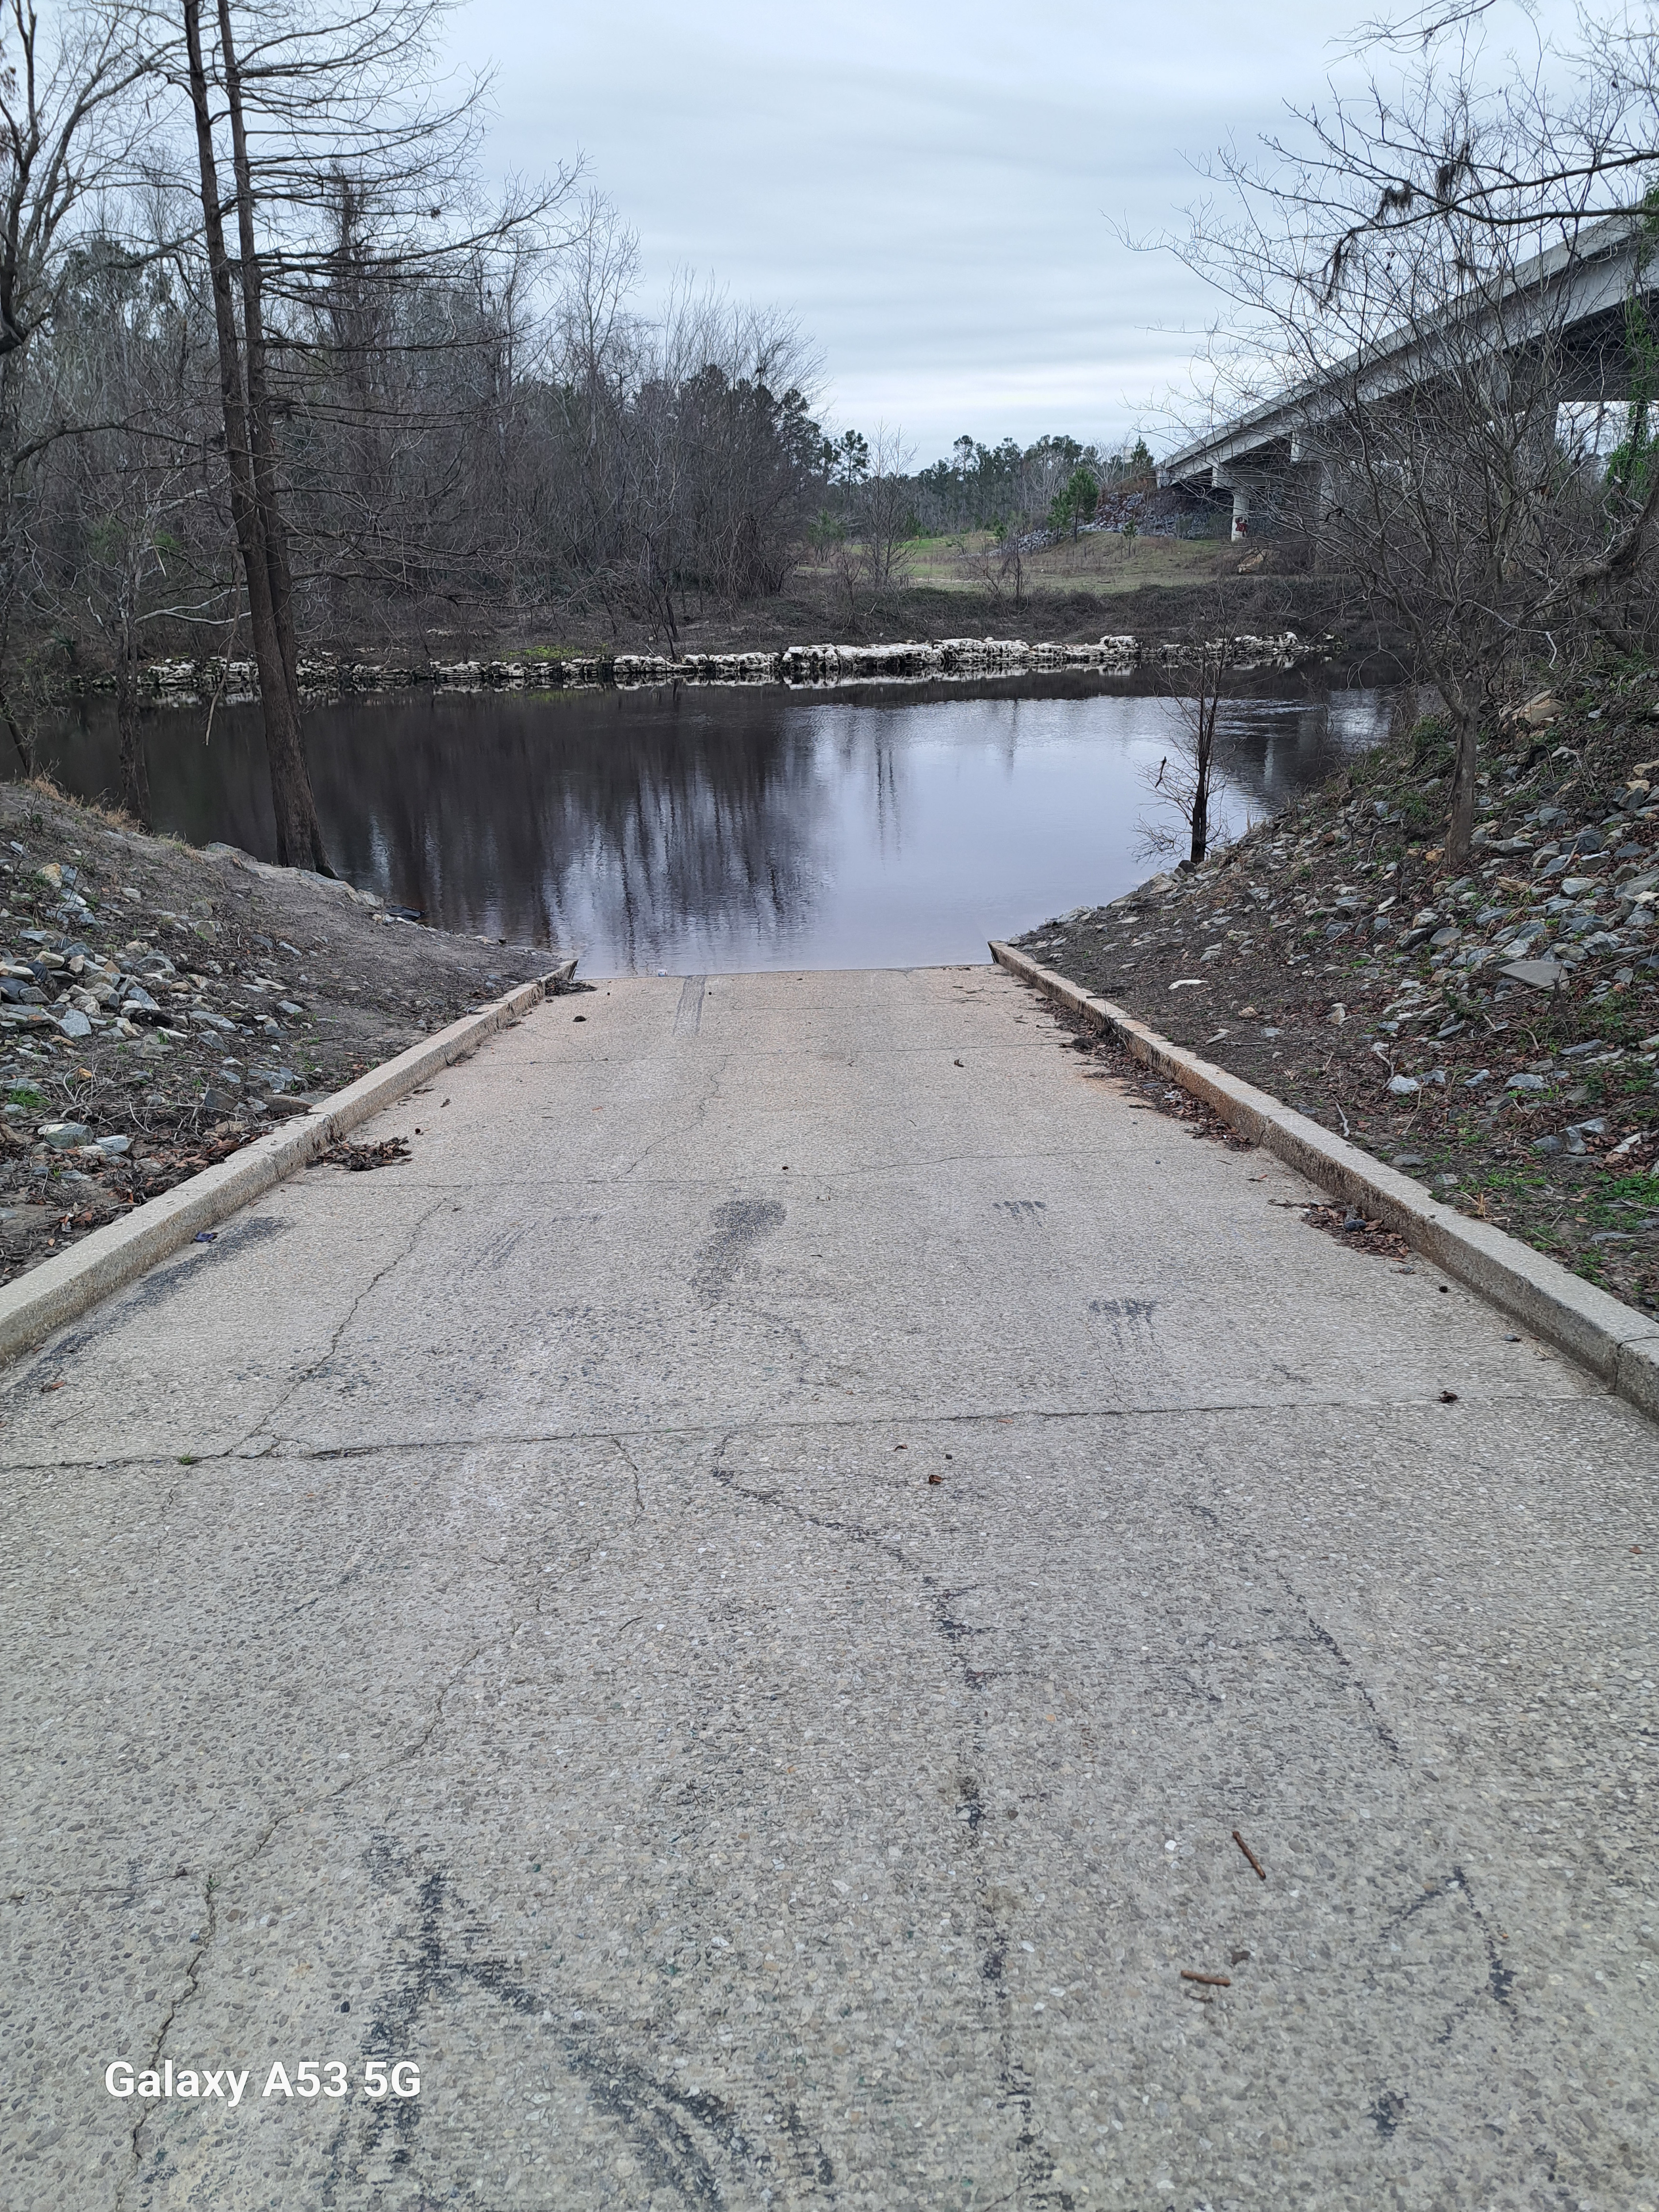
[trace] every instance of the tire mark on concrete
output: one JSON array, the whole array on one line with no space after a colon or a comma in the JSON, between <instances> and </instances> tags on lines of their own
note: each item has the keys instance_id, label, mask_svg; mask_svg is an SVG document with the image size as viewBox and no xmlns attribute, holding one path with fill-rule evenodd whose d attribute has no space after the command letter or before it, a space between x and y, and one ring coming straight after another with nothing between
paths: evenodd
<instances>
[{"instance_id":1,"label":"tire mark on concrete","mask_svg":"<svg viewBox=\"0 0 1659 2212\"><path fill-rule=\"evenodd\" d=\"M763 2181L778 2177L778 2160L744 2128L733 2106L712 2093L660 2081L629 2057L616 2037L585 2019L555 2026L553 1994L519 1978L509 1960L478 1953L491 1923L458 1907L450 1875L443 1869L426 1870L378 1838L367 1853L371 1874L384 1888L416 1880L416 1936L399 1987L378 2007L362 2041L363 2056L391 2058L417 2045L419 2027L429 2008L473 1988L543 2029L592 2105L622 2129L653 2181L696 2212L714 2212L727 2201L707 2144ZM361 2203L370 2160L389 2148L395 2166L412 2163L421 2113L417 2098L343 2112L330 2144L329 2167L320 2201L324 2208ZM793 2104L784 2109L784 2127L797 2182L830 2184L836 2179L832 2161Z\"/></svg>"},{"instance_id":2,"label":"tire mark on concrete","mask_svg":"<svg viewBox=\"0 0 1659 2212\"><path fill-rule=\"evenodd\" d=\"M739 1199L725 1202L715 1208L711 1219L714 1232L699 1258L692 1277L692 1288L701 1304L714 1306L728 1291L738 1270L757 1244L782 1224L786 1208L777 1201Z\"/></svg>"},{"instance_id":3,"label":"tire mark on concrete","mask_svg":"<svg viewBox=\"0 0 1659 2212\"><path fill-rule=\"evenodd\" d=\"M1365 1707L1372 1733L1394 1760L1403 1760L1404 1754L1400 1743L1376 1702L1364 1677L1332 1633L1316 1619L1309 1602L1285 1572L1273 1559L1265 1559L1250 1547L1249 1538L1225 1527L1216 1510L1190 1497L1176 1501L1188 1513L1203 1522L1237 1556L1246 1552L1253 1571L1276 1582L1300 1620L1301 1633L1278 1633L1271 1640L1305 1653L1310 1649L1322 1651L1335 1661L1340 1680L1358 1697Z\"/></svg>"},{"instance_id":4,"label":"tire mark on concrete","mask_svg":"<svg viewBox=\"0 0 1659 2212\"><path fill-rule=\"evenodd\" d=\"M459 1662L439 1693L417 1738L410 1744L374 1767L366 1766L333 1788L309 1799L312 1805L331 1805L422 1756L444 1717L446 1704L452 1691L488 1647L480 1644ZM154 2071L160 2064L163 2050L180 2008L198 1994L202 1969L214 1952L218 1931L215 1893L226 1883L210 1872L204 1886L204 1928L185 1974L184 1986L177 1992L158 2032L148 2069ZM271 1820L231 1871L239 1877L249 1873L272 1840L289 1821L304 1815L307 1807L295 1802ZM130 2136L135 2170L142 2180L141 2132L164 2101L153 2099L137 2117ZM118 2182L118 2206L125 2192L125 2180Z\"/></svg>"},{"instance_id":5,"label":"tire mark on concrete","mask_svg":"<svg viewBox=\"0 0 1659 2212\"><path fill-rule=\"evenodd\" d=\"M1402 1928L1419 1912L1449 1898L1461 1898L1480 1936L1487 1969L1485 1987L1455 2006L1436 2042L1447 2044L1458 2021L1485 1997L1499 2006L1512 2028L1519 2025L1511 1997L1516 1973L1505 1962L1488 1917L1475 1896L1465 1868L1457 1863L1437 1881L1425 1886L1424 1891L1383 1924L1383 1934Z\"/></svg>"},{"instance_id":6,"label":"tire mark on concrete","mask_svg":"<svg viewBox=\"0 0 1659 2212\"><path fill-rule=\"evenodd\" d=\"M963 1724L965 1754L960 1757L951 1814L966 1830L975 1947L980 1956L980 2002L986 2008L998 2053L997 2081L1001 2106L1017 2116L1012 2147L1017 2178L1014 2203L1073 2212L1074 2197L1054 2182L1058 2160L1042 2140L1035 2114L1035 2083L1016 2053L1013 2000L1004 1976L1012 1930L1004 1926L992 1894L991 1880L975 1856L987 1811L978 1771L988 1762L983 1728L971 1719ZM729 1434L722 1439L710 1469L715 1480L741 1498L881 1553L920 1582L933 1627L969 1693L981 1692L993 1675L970 1664L973 1638L995 1632L963 1621L957 1607L972 1585L953 1589L908 1556L899 1543L860 1523L816 1514L786 1497L780 1486L751 1490L718 1462L735 1439Z\"/></svg>"}]
</instances>

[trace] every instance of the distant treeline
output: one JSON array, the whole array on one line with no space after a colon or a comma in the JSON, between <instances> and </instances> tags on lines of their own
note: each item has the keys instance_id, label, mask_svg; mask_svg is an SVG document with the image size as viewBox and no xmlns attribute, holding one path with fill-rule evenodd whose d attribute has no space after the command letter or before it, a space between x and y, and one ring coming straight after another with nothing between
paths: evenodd
<instances>
[{"instance_id":1,"label":"distant treeline","mask_svg":"<svg viewBox=\"0 0 1659 2212\"><path fill-rule=\"evenodd\" d=\"M1152 458L1142 440L1110 454L1062 434L1045 436L1024 449L1011 437L991 447L965 434L956 441L950 456L918 472L915 478L917 520L921 531L931 533L1005 528L1073 530L1095 519L1103 496L1151 485L1153 477Z\"/></svg>"},{"instance_id":2,"label":"distant treeline","mask_svg":"<svg viewBox=\"0 0 1659 2212\"><path fill-rule=\"evenodd\" d=\"M310 639L412 637L477 617L598 618L612 634L641 623L669 642L698 610L780 592L804 559L854 567L872 587L896 581L902 542L940 533L1079 528L1113 492L1151 478L1146 447L1111 455L1066 435L990 446L963 436L946 459L908 472L888 442L851 431L830 439L810 406L810 351L787 319L686 297L654 319L629 311L632 243L603 205L587 209L581 243L544 271L496 252L384 282L358 238L363 217L343 190L320 277L284 304L270 365L281 490L299 633ZM33 662L221 649L241 606L210 271L197 240L127 237L77 240L58 276L51 319L4 368L13 465L8 516L13 647Z\"/></svg>"}]
</instances>

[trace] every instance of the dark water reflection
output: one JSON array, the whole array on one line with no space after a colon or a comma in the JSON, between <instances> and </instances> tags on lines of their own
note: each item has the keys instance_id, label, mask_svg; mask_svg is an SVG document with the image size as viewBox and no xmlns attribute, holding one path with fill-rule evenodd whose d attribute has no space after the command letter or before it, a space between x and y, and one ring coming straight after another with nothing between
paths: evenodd
<instances>
[{"instance_id":1,"label":"dark water reflection","mask_svg":"<svg viewBox=\"0 0 1659 2212\"><path fill-rule=\"evenodd\" d=\"M538 697L425 696L326 706L308 716L306 738L333 864L353 882L454 928L581 950L585 974L915 964L983 958L986 939L1115 895L1148 872L1139 823L1158 812L1137 774L1170 750L1178 708L1093 677L1003 684L808 694L777 688L564 692ZM220 710L206 743L202 714L173 709L146 720L156 825L200 843L220 838L269 858L275 848L258 713ZM1224 747L1230 821L1276 810L1380 734L1387 716L1384 694L1355 690L1322 699L1287 684L1229 705ZM109 793L117 779L113 721L97 714L62 730L46 750L54 775L80 796Z\"/></svg>"}]
</instances>

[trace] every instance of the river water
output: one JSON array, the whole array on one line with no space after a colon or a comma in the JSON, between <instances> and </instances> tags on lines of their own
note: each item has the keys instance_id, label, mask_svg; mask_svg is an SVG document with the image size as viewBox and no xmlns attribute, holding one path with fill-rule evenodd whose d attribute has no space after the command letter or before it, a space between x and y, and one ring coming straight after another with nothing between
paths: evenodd
<instances>
[{"instance_id":1,"label":"river water","mask_svg":"<svg viewBox=\"0 0 1659 2212\"><path fill-rule=\"evenodd\" d=\"M1141 824L1170 818L1145 784L1178 738L1179 704L1091 675L964 685L866 686L830 693L769 686L562 691L538 696L410 694L323 706L307 717L307 743L332 865L350 880L446 927L580 951L585 975L910 965L983 960L987 940L1117 895L1163 862L1148 854ZM1382 733L1388 696L1359 690L1321 697L1290 678L1228 704L1220 745L1229 826L1276 811ZM257 709L203 712L173 708L146 717L155 827L199 843L219 839L274 858L269 793ZM46 766L76 796L109 794L118 781L112 717L99 711L59 730L43 749Z\"/></svg>"}]
</instances>

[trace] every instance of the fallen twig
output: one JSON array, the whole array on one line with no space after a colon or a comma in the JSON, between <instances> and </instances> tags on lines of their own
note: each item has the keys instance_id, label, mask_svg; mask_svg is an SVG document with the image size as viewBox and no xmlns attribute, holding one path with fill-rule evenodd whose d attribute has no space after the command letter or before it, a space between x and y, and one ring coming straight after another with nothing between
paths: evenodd
<instances>
[{"instance_id":1,"label":"fallen twig","mask_svg":"<svg viewBox=\"0 0 1659 2212\"><path fill-rule=\"evenodd\" d=\"M1237 1829L1232 1832L1232 1838L1259 1876L1265 1882L1267 1879L1266 1869Z\"/></svg>"}]
</instances>

